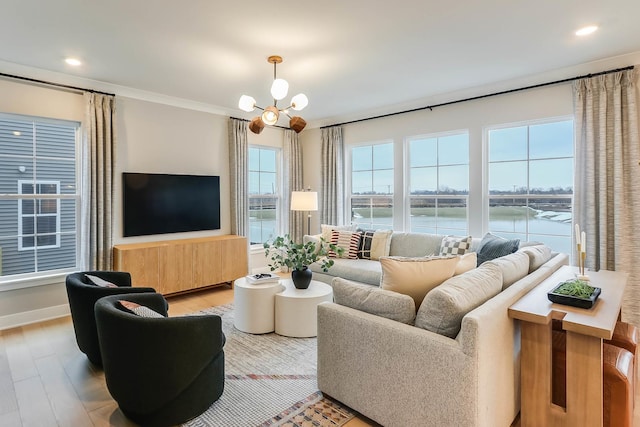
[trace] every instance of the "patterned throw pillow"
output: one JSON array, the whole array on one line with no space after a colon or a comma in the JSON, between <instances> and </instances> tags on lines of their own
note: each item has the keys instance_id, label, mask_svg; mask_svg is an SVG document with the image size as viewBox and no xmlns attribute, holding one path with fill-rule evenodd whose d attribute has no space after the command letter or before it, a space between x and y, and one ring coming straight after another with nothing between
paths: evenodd
<instances>
[{"instance_id":1,"label":"patterned throw pillow","mask_svg":"<svg viewBox=\"0 0 640 427\"><path fill-rule=\"evenodd\" d=\"M115 288L118 286L101 278L93 275L89 275L85 274L85 277L92 283L96 285L102 287Z\"/></svg>"},{"instance_id":2,"label":"patterned throw pillow","mask_svg":"<svg viewBox=\"0 0 640 427\"><path fill-rule=\"evenodd\" d=\"M371 230L362 230L362 236L358 250L358 258L363 259L379 260L383 256L388 256L390 251L391 237L393 233L392 230L379 230L375 231Z\"/></svg>"},{"instance_id":3,"label":"patterned throw pillow","mask_svg":"<svg viewBox=\"0 0 640 427\"><path fill-rule=\"evenodd\" d=\"M450 255L463 255L469 251L472 243L472 236L463 237L449 236L445 236L442 241L439 255L443 256Z\"/></svg>"},{"instance_id":4,"label":"patterned throw pillow","mask_svg":"<svg viewBox=\"0 0 640 427\"><path fill-rule=\"evenodd\" d=\"M164 318L164 316L149 308L136 303L124 300L118 300L121 305L140 317L153 318Z\"/></svg>"},{"instance_id":5,"label":"patterned throw pillow","mask_svg":"<svg viewBox=\"0 0 640 427\"><path fill-rule=\"evenodd\" d=\"M334 244L345 250L339 258L358 259L358 249L361 238L361 232L342 231L332 230L330 243ZM338 258L338 254L331 250L329 250L327 255L331 258Z\"/></svg>"}]
</instances>

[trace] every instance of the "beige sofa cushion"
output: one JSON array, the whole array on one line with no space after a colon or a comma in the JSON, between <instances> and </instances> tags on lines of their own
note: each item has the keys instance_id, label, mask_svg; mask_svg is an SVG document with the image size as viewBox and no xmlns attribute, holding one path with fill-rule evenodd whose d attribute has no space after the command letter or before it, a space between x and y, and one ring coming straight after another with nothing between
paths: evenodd
<instances>
[{"instance_id":1,"label":"beige sofa cushion","mask_svg":"<svg viewBox=\"0 0 640 427\"><path fill-rule=\"evenodd\" d=\"M483 264L482 266L458 276L454 276L428 293L421 304L416 317L415 326L455 339L460 330L463 317L469 312L498 294L502 288L502 274L500 268L494 264Z\"/></svg>"},{"instance_id":2,"label":"beige sofa cushion","mask_svg":"<svg viewBox=\"0 0 640 427\"><path fill-rule=\"evenodd\" d=\"M550 259L552 254L551 248L542 244L538 244L540 245L529 246L521 248L518 252L522 252L528 255L529 259L529 273L530 273L536 270Z\"/></svg>"},{"instance_id":3,"label":"beige sofa cushion","mask_svg":"<svg viewBox=\"0 0 640 427\"><path fill-rule=\"evenodd\" d=\"M503 278L503 283L502 290L506 289L514 283L523 278L529 273L529 257L524 253L520 251L507 255L487 262L487 264L492 264L497 266L501 270Z\"/></svg>"},{"instance_id":4,"label":"beige sofa cushion","mask_svg":"<svg viewBox=\"0 0 640 427\"><path fill-rule=\"evenodd\" d=\"M332 284L335 303L349 307L372 314L407 324L413 324L416 313L415 303L413 299L407 295L385 290L365 284L361 284L339 278L334 278Z\"/></svg>"},{"instance_id":5,"label":"beige sofa cushion","mask_svg":"<svg viewBox=\"0 0 640 427\"><path fill-rule=\"evenodd\" d=\"M454 257L421 257L417 258L401 257L384 257L380 258L382 273L380 285L382 289L388 290L411 296L414 300L418 308L428 292L452 276L460 258L456 256Z\"/></svg>"}]
</instances>

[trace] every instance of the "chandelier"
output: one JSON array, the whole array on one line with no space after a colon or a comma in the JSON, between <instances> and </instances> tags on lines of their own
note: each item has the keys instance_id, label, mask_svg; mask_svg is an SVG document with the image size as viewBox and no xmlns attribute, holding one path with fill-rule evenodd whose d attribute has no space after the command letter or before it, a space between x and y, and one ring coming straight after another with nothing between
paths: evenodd
<instances>
[{"instance_id":1,"label":"chandelier","mask_svg":"<svg viewBox=\"0 0 640 427\"><path fill-rule=\"evenodd\" d=\"M283 99L287 96L289 85L287 81L283 79L277 78L276 70L276 66L283 61L282 57L274 55L268 57L267 61L273 64L274 73L274 79L271 88L271 94L274 100L273 105L265 108L258 106L254 98L247 95L242 95L239 100L238 106L242 111L251 112L257 108L262 111L262 114L253 118L249 125L249 129L256 134L260 134L266 125L274 126L282 113L290 118L289 127L297 133L300 133L306 125L306 122L301 116L289 116L289 109L300 111L308 105L308 97L302 93L293 96L289 106L283 109L277 108L277 102Z\"/></svg>"}]
</instances>

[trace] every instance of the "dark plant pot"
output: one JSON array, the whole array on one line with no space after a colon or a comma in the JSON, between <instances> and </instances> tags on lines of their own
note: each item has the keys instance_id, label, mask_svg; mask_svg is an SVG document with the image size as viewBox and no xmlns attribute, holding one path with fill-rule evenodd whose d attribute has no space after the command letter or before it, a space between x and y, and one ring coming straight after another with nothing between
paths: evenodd
<instances>
[{"instance_id":1,"label":"dark plant pot","mask_svg":"<svg viewBox=\"0 0 640 427\"><path fill-rule=\"evenodd\" d=\"M294 269L291 273L291 277L295 287L298 289L307 289L309 286L312 279L312 271L305 267L301 270Z\"/></svg>"}]
</instances>

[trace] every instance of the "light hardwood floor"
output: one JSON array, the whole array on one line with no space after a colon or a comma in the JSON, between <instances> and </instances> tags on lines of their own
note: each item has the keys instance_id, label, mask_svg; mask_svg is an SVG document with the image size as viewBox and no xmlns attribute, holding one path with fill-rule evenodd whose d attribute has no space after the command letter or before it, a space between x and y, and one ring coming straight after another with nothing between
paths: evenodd
<instances>
[{"instance_id":1,"label":"light hardwood floor","mask_svg":"<svg viewBox=\"0 0 640 427\"><path fill-rule=\"evenodd\" d=\"M106 388L103 372L91 365L77 347L70 316L45 322L0 331L0 427L20 427L35 426L50 427L119 426L136 426L125 418ZM226 286L185 295L169 298L169 316L176 316L194 312L213 306L226 304L233 301L233 290ZM347 423L346 427L376 426L363 418L358 418Z\"/></svg>"}]
</instances>

